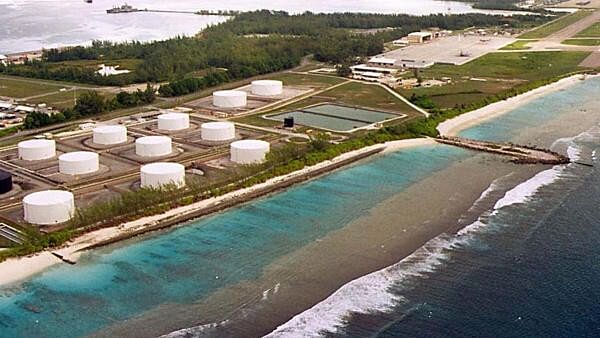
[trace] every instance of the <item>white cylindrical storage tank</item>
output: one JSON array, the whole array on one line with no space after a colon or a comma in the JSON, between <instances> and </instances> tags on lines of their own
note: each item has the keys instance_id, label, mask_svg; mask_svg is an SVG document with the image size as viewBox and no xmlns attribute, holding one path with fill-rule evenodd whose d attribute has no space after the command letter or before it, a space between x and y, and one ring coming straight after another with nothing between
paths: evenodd
<instances>
[{"instance_id":1,"label":"white cylindrical storage tank","mask_svg":"<svg viewBox=\"0 0 600 338\"><path fill-rule=\"evenodd\" d=\"M23 200L24 219L29 223L40 225L45 225L62 223L70 220L73 215L75 210L74 197L71 192L59 190L48 190L46 191L37 192L27 195Z\"/></svg>"},{"instance_id":2,"label":"white cylindrical storage tank","mask_svg":"<svg viewBox=\"0 0 600 338\"><path fill-rule=\"evenodd\" d=\"M223 91L217 91L213 93L213 105L217 107L228 108L245 107L247 103L247 93L243 91L233 90L225 90Z\"/></svg>"},{"instance_id":3,"label":"white cylindrical storage tank","mask_svg":"<svg viewBox=\"0 0 600 338\"><path fill-rule=\"evenodd\" d=\"M166 136L145 136L137 139L135 143L136 153L138 156L149 157L165 156L172 153L172 145L171 138Z\"/></svg>"},{"instance_id":4,"label":"white cylindrical storage tank","mask_svg":"<svg viewBox=\"0 0 600 338\"><path fill-rule=\"evenodd\" d=\"M103 145L111 145L123 143L127 142L127 129L125 126L117 125L107 125L105 126L100 126L93 129L93 143Z\"/></svg>"},{"instance_id":5,"label":"white cylindrical storage tank","mask_svg":"<svg viewBox=\"0 0 600 338\"><path fill-rule=\"evenodd\" d=\"M140 171L141 187L144 188L158 188L169 184L173 184L179 188L185 186L185 167L178 163L159 162L142 166Z\"/></svg>"},{"instance_id":6,"label":"white cylindrical storage tank","mask_svg":"<svg viewBox=\"0 0 600 338\"><path fill-rule=\"evenodd\" d=\"M201 124L201 136L202 140L211 141L226 141L231 140L235 138L235 124L231 122L209 122Z\"/></svg>"},{"instance_id":7,"label":"white cylindrical storage tank","mask_svg":"<svg viewBox=\"0 0 600 338\"><path fill-rule=\"evenodd\" d=\"M252 81L251 86L251 90L252 94L260 96L272 96L281 95L283 92L283 82L276 80L255 80L257 81Z\"/></svg>"},{"instance_id":8,"label":"white cylindrical storage tank","mask_svg":"<svg viewBox=\"0 0 600 338\"><path fill-rule=\"evenodd\" d=\"M231 157L231 161L237 163L241 164L245 164L258 163L264 161L266 155L270 149L270 144L267 142L259 140L244 140L231 143L230 147Z\"/></svg>"},{"instance_id":9,"label":"white cylindrical storage tank","mask_svg":"<svg viewBox=\"0 0 600 338\"><path fill-rule=\"evenodd\" d=\"M166 113L158 116L158 129L162 130L173 131L179 130L188 129L190 125L189 122L189 114L185 113Z\"/></svg>"},{"instance_id":10,"label":"white cylindrical storage tank","mask_svg":"<svg viewBox=\"0 0 600 338\"><path fill-rule=\"evenodd\" d=\"M59 156L59 169L60 173L64 174L73 175L80 175L93 173L99 170L99 156L97 153L84 151L77 152L72 152L63 154Z\"/></svg>"},{"instance_id":11,"label":"white cylindrical storage tank","mask_svg":"<svg viewBox=\"0 0 600 338\"><path fill-rule=\"evenodd\" d=\"M20 159L29 161L49 159L56 155L56 144L54 140L29 140L18 143L18 155Z\"/></svg>"}]
</instances>

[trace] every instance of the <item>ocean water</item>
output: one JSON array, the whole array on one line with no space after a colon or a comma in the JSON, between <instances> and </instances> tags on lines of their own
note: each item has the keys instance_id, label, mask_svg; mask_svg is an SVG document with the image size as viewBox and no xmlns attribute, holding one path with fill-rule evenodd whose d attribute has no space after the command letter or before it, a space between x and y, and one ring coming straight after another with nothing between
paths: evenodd
<instances>
[{"instance_id":1,"label":"ocean water","mask_svg":"<svg viewBox=\"0 0 600 338\"><path fill-rule=\"evenodd\" d=\"M592 102L600 92L600 79L593 79L531 102L504 115L461 132L463 136L504 141L539 139L534 135L527 135L534 127L542 128L551 120L570 121L569 131L575 124L581 132L571 137L555 138L551 145L555 148L562 146L573 160L595 165L591 167L573 163L544 170L498 197L495 192L502 189L502 180L498 179L482 194L478 203L487 200L494 207L482 211L477 221L455 233L443 234L431 240L419 250L394 265L348 283L327 299L298 315L272 332L269 337L564 337L600 337L600 290L597 282L600 278L600 210L597 202L600 198L600 174L598 154L600 150L600 108ZM564 118L583 111L596 117L586 124L579 120Z\"/></svg>"},{"instance_id":2,"label":"ocean water","mask_svg":"<svg viewBox=\"0 0 600 338\"><path fill-rule=\"evenodd\" d=\"M104 11L116 5L121 5L124 1L104 0L94 0L92 5L85 3L81 0L68 1L54 0L0 0L0 53L4 54L8 53L71 45L86 44L94 40L128 41L133 40L147 41L164 39L178 35L193 35L209 25L224 21L227 17L158 13L133 13L114 15L109 15ZM214 0L199 1L194 0L155 1L149 0L136 0L127 2L137 8L191 11L203 9L216 10L222 9L235 10L249 10L264 9L283 10L294 13L307 11L320 12L355 12L404 13L418 15L441 13L493 12L477 10L463 2L428 0L402 0L398 1L374 0L298 1L273 0L268 2L233 0L218 1Z\"/></svg>"},{"instance_id":3,"label":"ocean water","mask_svg":"<svg viewBox=\"0 0 600 338\"><path fill-rule=\"evenodd\" d=\"M300 314L271 333L273 337L333 336L338 337L466 337L549 337L598 335L598 291L593 288L600 272L596 263L600 258L597 202L600 192L597 168L573 164L547 169L499 197L503 182L499 177L479 199L492 201L493 208L483 211L477 221L458 232L440 235L397 264L350 282L322 302ZM259 278L269 264L324 237L368 213L383 201L404 191L407 187L452 164L470 157L473 153L453 147L435 145L408 149L365 161L279 193L169 231L152 234L86 253L77 266L59 265L16 285L0 288L0 337L79 337L94 333L166 306L187 305L203 300L220 290ZM593 79L529 103L520 113L513 112L465 131L464 135L479 135L497 139L492 133L513 123L512 134L498 133L508 139L520 139L535 126L545 126L568 118L579 107L588 107L590 94L600 92L600 79ZM598 162L596 154L600 144L600 129L597 124L583 125L577 120L570 122L581 130L567 139L558 128L556 143L566 147L568 153L583 162ZM198 330L174 332L170 337L196 337ZM588 115L600 121L600 110L592 105ZM558 105L564 97L575 97L570 106Z\"/></svg>"},{"instance_id":4,"label":"ocean water","mask_svg":"<svg viewBox=\"0 0 600 338\"><path fill-rule=\"evenodd\" d=\"M222 288L260 277L263 268L273 261L338 229L366 213L379 202L401 191L414 182L468 155L464 150L443 146L432 146L412 149L380 157L328 175L286 191L164 233L154 234L88 253L74 266L60 265L19 285L0 289L0 337L75 337L82 336L156 308L164 304L182 304L195 302Z\"/></svg>"}]
</instances>

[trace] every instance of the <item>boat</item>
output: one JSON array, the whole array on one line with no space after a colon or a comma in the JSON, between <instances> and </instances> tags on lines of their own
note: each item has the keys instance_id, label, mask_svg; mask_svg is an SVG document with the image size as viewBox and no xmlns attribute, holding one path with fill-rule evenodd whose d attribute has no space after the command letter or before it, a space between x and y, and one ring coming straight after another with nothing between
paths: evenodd
<instances>
[{"instance_id":1,"label":"boat","mask_svg":"<svg viewBox=\"0 0 600 338\"><path fill-rule=\"evenodd\" d=\"M108 14L127 13L135 12L140 11L137 9L132 7L132 6L125 3L125 4L119 7L116 6L111 9L108 9L107 12Z\"/></svg>"}]
</instances>

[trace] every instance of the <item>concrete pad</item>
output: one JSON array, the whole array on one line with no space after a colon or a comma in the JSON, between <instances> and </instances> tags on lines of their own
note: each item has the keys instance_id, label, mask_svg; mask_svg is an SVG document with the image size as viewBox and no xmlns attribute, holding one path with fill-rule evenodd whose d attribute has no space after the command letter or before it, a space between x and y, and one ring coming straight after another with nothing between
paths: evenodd
<instances>
[{"instance_id":1,"label":"concrete pad","mask_svg":"<svg viewBox=\"0 0 600 338\"><path fill-rule=\"evenodd\" d=\"M396 64L402 64L401 60L422 60L431 61L438 63L461 65L480 57L486 54L497 50L517 40L509 37L483 36L469 36L451 36L437 39L429 43L414 45L388 52L383 55L387 58L392 58L396 60ZM466 56L461 56L461 52L468 55Z\"/></svg>"}]
</instances>

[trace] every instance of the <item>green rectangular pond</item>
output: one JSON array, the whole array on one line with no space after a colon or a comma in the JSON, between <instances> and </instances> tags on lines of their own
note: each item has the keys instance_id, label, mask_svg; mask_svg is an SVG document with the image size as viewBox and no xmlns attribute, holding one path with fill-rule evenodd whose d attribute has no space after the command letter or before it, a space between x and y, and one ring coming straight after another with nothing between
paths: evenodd
<instances>
[{"instance_id":1,"label":"green rectangular pond","mask_svg":"<svg viewBox=\"0 0 600 338\"><path fill-rule=\"evenodd\" d=\"M295 123L311 127L342 132L347 132L379 122L401 117L400 115L373 110L330 104L322 104L295 111L288 112L267 116L267 118L282 121L286 118L290 117L294 118Z\"/></svg>"}]
</instances>

